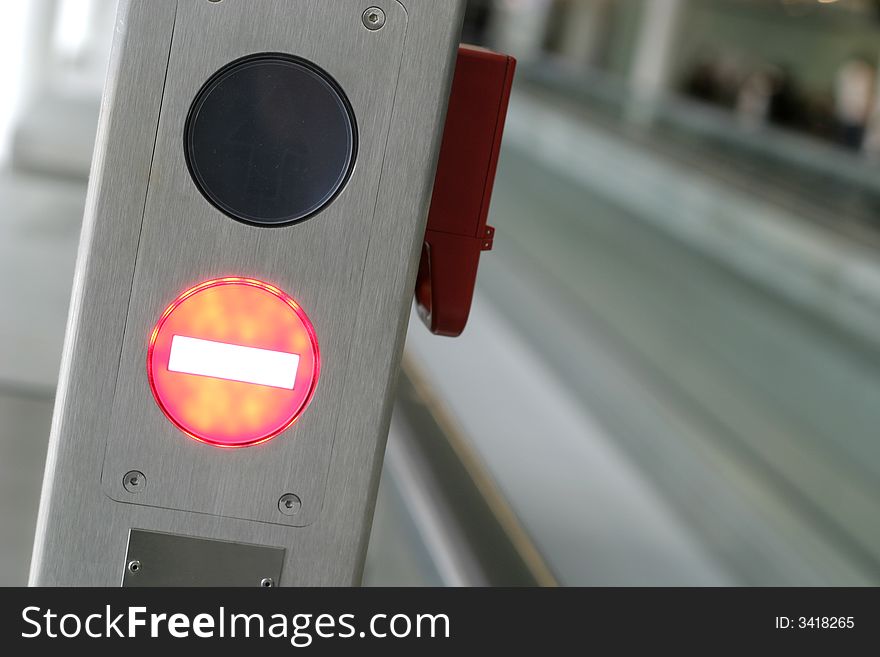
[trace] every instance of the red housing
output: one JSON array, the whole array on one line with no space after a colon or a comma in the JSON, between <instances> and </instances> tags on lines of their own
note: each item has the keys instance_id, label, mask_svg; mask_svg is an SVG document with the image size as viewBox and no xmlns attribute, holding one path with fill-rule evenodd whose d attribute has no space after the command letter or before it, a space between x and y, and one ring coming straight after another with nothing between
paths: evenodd
<instances>
[{"instance_id":1,"label":"red housing","mask_svg":"<svg viewBox=\"0 0 880 657\"><path fill-rule=\"evenodd\" d=\"M486 225L516 62L513 57L470 46L461 46L455 72L416 288L416 300L419 314L432 333L453 337L462 334L469 316L481 252L493 248L494 228Z\"/></svg>"}]
</instances>

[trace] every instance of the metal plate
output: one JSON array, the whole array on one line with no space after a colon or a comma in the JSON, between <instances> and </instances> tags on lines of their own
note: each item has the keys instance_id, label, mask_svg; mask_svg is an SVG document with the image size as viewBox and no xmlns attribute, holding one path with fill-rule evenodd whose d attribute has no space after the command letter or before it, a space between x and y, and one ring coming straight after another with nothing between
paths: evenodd
<instances>
[{"instance_id":1,"label":"metal plate","mask_svg":"<svg viewBox=\"0 0 880 657\"><path fill-rule=\"evenodd\" d=\"M333 445L349 363L354 324L374 218L408 18L400 3L387 3L388 22L380 32L364 30L359 3L320 0L251 2L228 0L222 3L182 2L178 9L157 138L154 167L150 180L102 479L104 493L119 501L300 527L314 522L322 508L329 458ZM359 126L360 144L356 169L334 203L306 223L271 229L246 225L230 219L205 199L188 173L183 146L184 125L193 101L206 80L231 61L258 52L282 52L308 60L330 74L347 94ZM210 278L239 275L268 282L291 294L311 317L321 350L321 377L310 407L292 428L266 444L246 449L220 450L191 440L166 420L151 396L145 365L149 334L165 308L183 291ZM122 476L131 469L145 473L149 486L135 495L122 488ZM295 493L303 502L298 514L281 515L277 500L286 493Z\"/></svg>"},{"instance_id":2,"label":"metal plate","mask_svg":"<svg viewBox=\"0 0 880 657\"><path fill-rule=\"evenodd\" d=\"M271 587L280 582L285 552L284 548L279 548L205 539L165 533L131 529L123 569L122 587Z\"/></svg>"},{"instance_id":3,"label":"metal plate","mask_svg":"<svg viewBox=\"0 0 880 657\"><path fill-rule=\"evenodd\" d=\"M286 547L281 586L350 586L360 582L391 409L392 394L407 325L464 8L464 0L239 0L179 0L121 0L92 172L51 435L30 578L31 584L46 586L112 586L120 584L119 564L132 527L225 541ZM376 205L369 222L342 236L362 242L368 232L369 245L353 277L361 284L354 301L352 326L333 339L345 354L344 370L319 383L319 396L342 387L338 406L317 400L293 432L272 442L303 445L312 441L330 454L314 461L314 474L289 465L297 453L280 452L288 483L310 479L324 493L321 520L299 527L114 501L102 488L102 471L140 460L136 440L162 440L209 450L173 433L167 420L146 416L159 410L144 406L110 420L117 395L150 395L137 348L147 318L179 284L168 271L131 290L136 264L142 268L150 251L164 248L178 254L179 245L141 228L148 186L174 184L182 169L165 150L183 142L183 135L164 126L155 138L173 32L175 49L181 45L175 19L200 7L246 6L249 14L222 36L212 33L213 20L187 32L186 56L198 61L221 46L231 53L251 50L264 32L275 50L328 40L324 33L303 34L296 26L284 36L256 16L264 11L283 11L315 16L315 12L348 9L358 20L368 5L382 6L388 14L399 4L407 13L407 30L381 170L381 183L368 205ZM202 508L210 508L210 496L217 495L220 512L228 489L242 490L242 480L255 474L233 454L228 464L212 470L230 480L215 480L195 494ZM176 465L169 452L157 480L173 482L185 497L206 479L189 454ZM302 279L303 265L291 250L284 229L251 229L268 232L260 239L239 224L244 247L256 240L278 241L277 251L290 254L281 270ZM330 269L336 284L349 273L328 265L348 248L345 242L327 240L307 255L316 277ZM176 188L163 211L194 210L197 190ZM317 301L333 293L310 290L307 311L321 315L318 332L334 321ZM134 453L117 452L118 463L104 456L121 431ZM296 244L329 217L322 214L295 228ZM334 78L345 85L368 64L355 60ZM188 241L191 247L214 250L228 238L225 227L206 243ZM137 367L119 370L123 339L128 340ZM334 29L332 45L343 52L355 47L356 42ZM318 415L332 417L326 445L318 440ZM250 263L256 274L267 273L263 262L245 261L243 252L223 262ZM234 221L219 213L205 217L200 210L192 212L195 221ZM246 494L254 506L267 488L255 484ZM156 479L147 472L147 496ZM278 476L271 463L260 472ZM179 258L169 257L169 268L180 266ZM153 199L149 212L163 212ZM191 80L193 95L201 81ZM277 497L267 504L277 510Z\"/></svg>"}]
</instances>

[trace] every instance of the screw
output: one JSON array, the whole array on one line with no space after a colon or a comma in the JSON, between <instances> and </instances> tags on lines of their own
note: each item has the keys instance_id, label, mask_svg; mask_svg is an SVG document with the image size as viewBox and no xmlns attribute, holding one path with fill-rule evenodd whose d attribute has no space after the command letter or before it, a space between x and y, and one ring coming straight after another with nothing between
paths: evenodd
<instances>
[{"instance_id":1,"label":"screw","mask_svg":"<svg viewBox=\"0 0 880 657\"><path fill-rule=\"evenodd\" d=\"M128 570L134 574L138 572L141 568L141 562L138 560L133 560L128 563Z\"/></svg>"},{"instance_id":2,"label":"screw","mask_svg":"<svg viewBox=\"0 0 880 657\"><path fill-rule=\"evenodd\" d=\"M301 509L302 505L301 499L296 494L289 493L282 496L279 501L278 506L279 509L282 514L290 516L296 515Z\"/></svg>"},{"instance_id":3,"label":"screw","mask_svg":"<svg viewBox=\"0 0 880 657\"><path fill-rule=\"evenodd\" d=\"M273 579L271 578L263 578L260 583L260 586L264 588L270 588L274 587L275 584Z\"/></svg>"},{"instance_id":4,"label":"screw","mask_svg":"<svg viewBox=\"0 0 880 657\"><path fill-rule=\"evenodd\" d=\"M140 493L146 488L146 479L143 473L135 470L133 470L125 474L123 478L123 485L126 491L130 493Z\"/></svg>"},{"instance_id":5,"label":"screw","mask_svg":"<svg viewBox=\"0 0 880 657\"><path fill-rule=\"evenodd\" d=\"M362 18L364 26L369 30L374 31L382 29L386 22L386 14L380 7L371 7L365 11Z\"/></svg>"}]
</instances>

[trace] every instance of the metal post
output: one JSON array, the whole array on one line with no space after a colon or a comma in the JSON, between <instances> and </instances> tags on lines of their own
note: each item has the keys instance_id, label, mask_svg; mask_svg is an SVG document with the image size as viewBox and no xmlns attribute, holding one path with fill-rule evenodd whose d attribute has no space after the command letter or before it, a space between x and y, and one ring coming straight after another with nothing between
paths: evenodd
<instances>
[{"instance_id":1,"label":"metal post","mask_svg":"<svg viewBox=\"0 0 880 657\"><path fill-rule=\"evenodd\" d=\"M34 585L88 585L229 584L258 586L353 585L360 580L391 409L391 399L405 334L464 9L464 0L265 0L259 3L204 0L127 0L120 7L86 209L31 571Z\"/></svg>"}]
</instances>

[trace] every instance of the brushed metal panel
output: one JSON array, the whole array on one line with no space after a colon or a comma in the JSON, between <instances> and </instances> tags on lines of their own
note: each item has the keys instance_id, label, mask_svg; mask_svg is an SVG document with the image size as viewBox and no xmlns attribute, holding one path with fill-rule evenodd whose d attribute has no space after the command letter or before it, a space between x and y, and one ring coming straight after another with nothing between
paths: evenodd
<instances>
[{"instance_id":1,"label":"brushed metal panel","mask_svg":"<svg viewBox=\"0 0 880 657\"><path fill-rule=\"evenodd\" d=\"M110 557L97 547L102 522L109 521L104 495L88 482L99 478L106 433L109 427L109 414L137 249L138 236L146 195L177 2L122 1L119 6L114 40L104 92L71 299L30 574L31 583L76 582L92 569L81 566L81 554L95 553L95 560Z\"/></svg>"},{"instance_id":2,"label":"brushed metal panel","mask_svg":"<svg viewBox=\"0 0 880 657\"><path fill-rule=\"evenodd\" d=\"M280 548L206 539L173 534L131 529L125 558L119 566L122 571L122 586L131 588L150 587L247 587L274 586L281 578L285 550Z\"/></svg>"},{"instance_id":3,"label":"brushed metal panel","mask_svg":"<svg viewBox=\"0 0 880 657\"><path fill-rule=\"evenodd\" d=\"M52 430L30 580L35 585L119 585L119 573L115 566L125 553L130 528L287 548L280 585L353 585L360 581L391 409L391 394L401 355L464 7L464 0L403 0L408 22L378 194L362 271L349 342L342 397L326 476L323 512L307 527L296 527L117 502L103 493L101 479L145 200L176 6L172 0L122 0L91 181ZM346 3L362 11L371 3L389 7L388 1L320 0L324 3ZM335 251L326 244L310 257L328 259ZM152 185L163 175L163 166L156 166ZM303 300L311 315L316 310Z\"/></svg>"},{"instance_id":4,"label":"brushed metal panel","mask_svg":"<svg viewBox=\"0 0 880 657\"><path fill-rule=\"evenodd\" d=\"M321 511L329 459L340 411L347 406L342 394L351 350L370 346L352 344L351 336L375 211L407 23L407 13L398 2L387 2L387 23L381 31L368 31L363 27L361 3L318 0L225 1L221 3L182 2L176 18L155 155L144 219L102 479L105 493L119 501L297 526L311 524ZM290 227L260 228L233 221L208 202L197 189L187 170L182 145L185 120L196 94L211 75L234 59L257 52L282 52L305 58L328 72L346 92L358 123L359 149L355 169L343 192L317 216ZM311 405L294 426L268 443L245 449L219 449L191 440L169 423L152 398L146 372L146 341L166 306L185 290L205 280L224 276L244 276L265 280L292 294L307 312L316 330L321 350L321 377ZM149 483L144 491L132 495L122 487L123 475L134 468L144 473ZM302 499L301 511L293 517L279 513L278 498L291 491ZM414 216L395 218L412 223Z\"/></svg>"}]
</instances>

